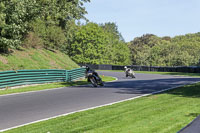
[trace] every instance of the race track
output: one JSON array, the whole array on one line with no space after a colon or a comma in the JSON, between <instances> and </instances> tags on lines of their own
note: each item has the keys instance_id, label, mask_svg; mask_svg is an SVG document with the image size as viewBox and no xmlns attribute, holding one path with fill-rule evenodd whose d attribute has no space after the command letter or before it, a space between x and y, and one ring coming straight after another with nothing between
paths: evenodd
<instances>
[{"instance_id":1,"label":"race track","mask_svg":"<svg viewBox=\"0 0 200 133\"><path fill-rule=\"evenodd\" d=\"M154 92L182 85L189 84L195 82L200 81L200 78L195 78L179 76L162 75L152 74L136 74L136 79L126 78L124 72L111 72L99 71L98 73L102 75L117 77L118 81L107 83L102 87L95 88L90 85L86 85L73 87L68 87L57 89L35 92L3 96L0 96L0 130L1 130L17 126L36 121L76 111L107 104L119 101Z\"/></svg>"}]
</instances>

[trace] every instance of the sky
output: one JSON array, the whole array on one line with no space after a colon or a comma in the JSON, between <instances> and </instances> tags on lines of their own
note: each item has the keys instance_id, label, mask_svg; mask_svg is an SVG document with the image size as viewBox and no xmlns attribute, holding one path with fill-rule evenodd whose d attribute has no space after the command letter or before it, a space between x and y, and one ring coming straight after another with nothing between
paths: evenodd
<instances>
[{"instance_id":1,"label":"sky","mask_svg":"<svg viewBox=\"0 0 200 133\"><path fill-rule=\"evenodd\" d=\"M160 37L167 36L173 37L177 35L183 35L189 33L193 33L200 32L200 0L91 0L91 2L84 5L88 13L85 17L89 19L89 21L97 23L113 22L117 24L119 32L121 33L126 42L132 41L135 37L138 37L148 33L156 35Z\"/></svg>"}]
</instances>

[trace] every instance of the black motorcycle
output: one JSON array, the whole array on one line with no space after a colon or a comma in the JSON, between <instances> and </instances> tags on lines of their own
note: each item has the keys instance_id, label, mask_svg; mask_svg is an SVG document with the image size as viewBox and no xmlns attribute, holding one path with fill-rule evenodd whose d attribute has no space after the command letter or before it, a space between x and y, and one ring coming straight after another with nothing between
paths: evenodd
<instances>
[{"instance_id":1,"label":"black motorcycle","mask_svg":"<svg viewBox=\"0 0 200 133\"><path fill-rule=\"evenodd\" d=\"M97 85L104 86L104 84L102 80L99 76L97 72L94 71L89 68L86 67L86 77L89 83L90 81L94 87L95 87L99 86Z\"/></svg>"}]
</instances>

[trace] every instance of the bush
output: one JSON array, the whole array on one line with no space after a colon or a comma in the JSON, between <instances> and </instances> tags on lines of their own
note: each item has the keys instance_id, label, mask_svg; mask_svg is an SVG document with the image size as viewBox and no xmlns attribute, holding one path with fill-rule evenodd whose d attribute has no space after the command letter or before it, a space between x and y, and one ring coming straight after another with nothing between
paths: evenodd
<instances>
[{"instance_id":1,"label":"bush","mask_svg":"<svg viewBox=\"0 0 200 133\"><path fill-rule=\"evenodd\" d=\"M37 19L39 20L34 21L31 25L32 25L32 28L35 36L39 37L43 44L43 47L47 49L60 49L62 48L60 47L66 43L66 39L63 31L60 27L53 25L46 25L44 21Z\"/></svg>"},{"instance_id":2,"label":"bush","mask_svg":"<svg viewBox=\"0 0 200 133\"><path fill-rule=\"evenodd\" d=\"M42 39L37 36L34 32L29 32L25 39L23 43L23 46L27 48L42 48L43 47L43 43Z\"/></svg>"}]
</instances>

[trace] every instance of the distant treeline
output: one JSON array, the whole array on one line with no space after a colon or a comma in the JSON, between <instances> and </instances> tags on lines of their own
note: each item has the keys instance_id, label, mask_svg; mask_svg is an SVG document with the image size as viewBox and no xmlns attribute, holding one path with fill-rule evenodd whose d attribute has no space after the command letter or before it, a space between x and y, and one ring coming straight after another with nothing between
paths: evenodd
<instances>
[{"instance_id":1,"label":"distant treeline","mask_svg":"<svg viewBox=\"0 0 200 133\"><path fill-rule=\"evenodd\" d=\"M128 44L131 50L132 56L132 63L135 65L156 66L195 66L199 65L200 57L200 33L197 33L193 34L188 34L171 38L167 36L165 37L158 37L155 35L151 34L147 34L136 38Z\"/></svg>"},{"instance_id":2,"label":"distant treeline","mask_svg":"<svg viewBox=\"0 0 200 133\"><path fill-rule=\"evenodd\" d=\"M84 16L87 13L83 4L91 0L0 0L0 53L8 53L13 49L20 49L21 47L32 48L43 48L51 50L59 50L69 55L72 59L78 63L108 64L114 64L119 65L126 64L130 64L130 51L127 45L124 41L121 35L118 31L116 24L110 22L103 24L90 23ZM87 23L83 24L80 23L79 19L85 19Z\"/></svg>"}]
</instances>

